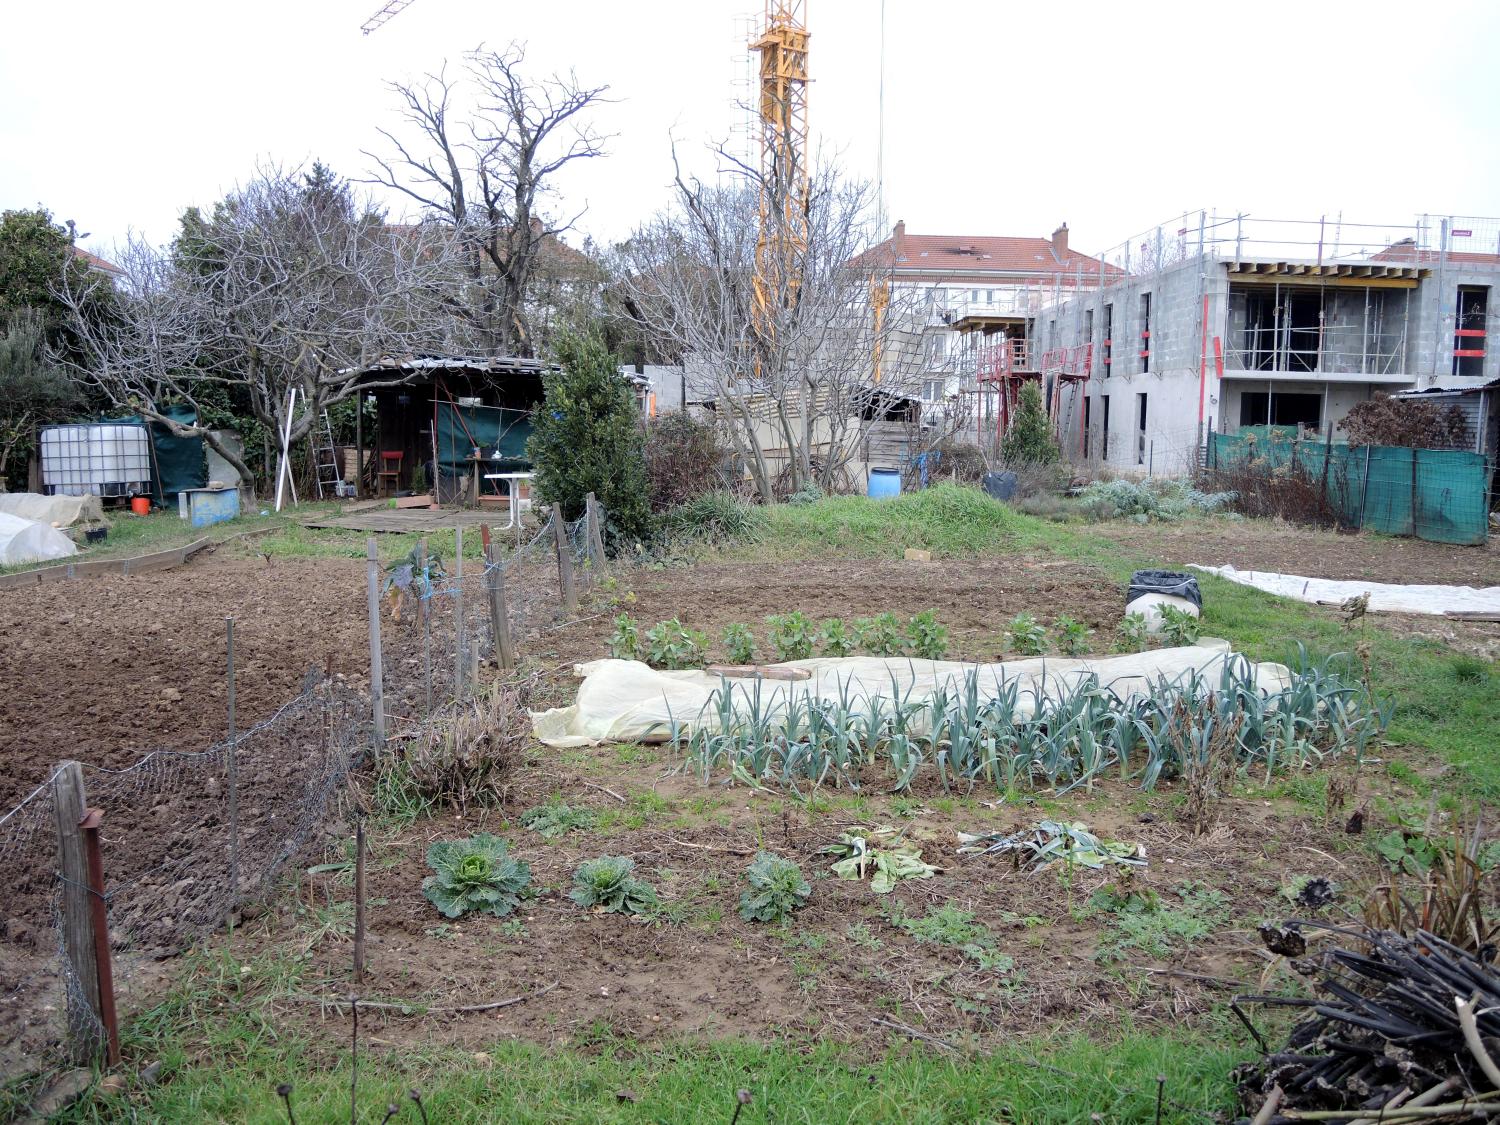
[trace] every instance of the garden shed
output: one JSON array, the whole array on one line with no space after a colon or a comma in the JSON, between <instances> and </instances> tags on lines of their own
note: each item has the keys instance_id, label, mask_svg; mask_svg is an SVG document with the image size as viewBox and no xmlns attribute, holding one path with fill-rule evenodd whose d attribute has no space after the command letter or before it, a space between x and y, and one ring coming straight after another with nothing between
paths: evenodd
<instances>
[{"instance_id":1,"label":"garden shed","mask_svg":"<svg viewBox=\"0 0 1500 1125\"><path fill-rule=\"evenodd\" d=\"M370 461L363 472L365 481L402 490L432 490L439 502L457 497L471 475L477 458L498 472L528 469L525 448L531 429L531 410L543 397L543 361L523 357L422 356L383 359L362 369L357 375L375 404L375 435L365 443ZM380 473L392 474L382 483Z\"/></svg>"}]
</instances>

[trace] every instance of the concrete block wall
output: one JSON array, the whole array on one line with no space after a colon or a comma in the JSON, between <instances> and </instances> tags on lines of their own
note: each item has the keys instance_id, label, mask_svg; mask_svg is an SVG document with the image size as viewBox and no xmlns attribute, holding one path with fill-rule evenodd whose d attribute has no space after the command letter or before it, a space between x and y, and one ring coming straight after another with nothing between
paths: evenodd
<instances>
[{"instance_id":1,"label":"concrete block wall","mask_svg":"<svg viewBox=\"0 0 1500 1125\"><path fill-rule=\"evenodd\" d=\"M1042 311L1035 320L1033 346L1044 350L1051 335L1059 348L1093 342L1093 372L1087 384L1090 459L1124 472L1180 473L1190 467L1199 441L1198 416L1202 335L1200 318L1203 295L1209 298L1209 337L1223 334L1228 282L1222 267L1210 259L1194 257L1150 276L1133 277ZM1075 459L1081 447L1082 407L1065 396L1061 435L1065 452ZM1151 293L1150 370L1142 371L1141 294ZM1103 362L1104 306L1112 305L1112 360L1106 376ZM1211 375L1204 406L1206 414L1217 415L1217 382ZM1138 423L1141 394L1147 396L1143 450ZM1087 312L1093 310L1093 340L1085 339ZM1109 402L1107 443L1104 422L1106 396Z\"/></svg>"},{"instance_id":2,"label":"concrete block wall","mask_svg":"<svg viewBox=\"0 0 1500 1125\"><path fill-rule=\"evenodd\" d=\"M1448 262L1440 272L1435 264L1430 266L1431 275L1421 282L1413 302L1410 350L1417 387L1481 385L1500 377L1500 333L1491 328L1487 341L1483 375L1476 378L1457 378L1452 375L1452 355L1454 320L1459 286L1489 286L1489 322L1492 327L1500 320L1500 267Z\"/></svg>"}]
</instances>

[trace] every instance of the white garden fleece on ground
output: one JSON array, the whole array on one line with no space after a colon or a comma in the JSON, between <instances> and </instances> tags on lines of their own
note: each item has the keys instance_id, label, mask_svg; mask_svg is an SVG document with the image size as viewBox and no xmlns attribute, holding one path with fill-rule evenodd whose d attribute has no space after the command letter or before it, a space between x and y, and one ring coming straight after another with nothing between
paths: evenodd
<instances>
[{"instance_id":1,"label":"white garden fleece on ground","mask_svg":"<svg viewBox=\"0 0 1500 1125\"><path fill-rule=\"evenodd\" d=\"M1172 681L1194 670L1217 683L1225 662L1236 658L1225 641L1204 637L1197 645L1107 657L1045 657L984 664L904 658L859 657L807 659L767 667L808 671L807 679L734 679L734 705L741 717L749 714L748 702L758 688L763 707L807 696L832 703L848 699L853 715L862 715L861 702L875 697L925 703L939 687L959 693L968 674L977 672L982 695L998 684L1021 680L1018 711L1031 714L1038 698L1056 698L1090 675L1125 699L1146 695L1162 676ZM637 661L605 659L574 666L582 680L575 705L531 714L536 737L547 745L563 748L614 742L666 741L675 720L681 734L693 729L725 680L704 670L661 671ZM1289 685L1291 676L1284 665L1267 662L1251 665L1259 690L1270 693Z\"/></svg>"},{"instance_id":2,"label":"white garden fleece on ground","mask_svg":"<svg viewBox=\"0 0 1500 1125\"><path fill-rule=\"evenodd\" d=\"M1500 586L1482 587L1439 585L1412 585L1325 579L1270 572L1240 571L1230 565L1214 567L1189 564L1194 569L1274 594L1313 604L1337 605L1366 593L1370 595L1368 611L1442 615L1449 613L1500 613Z\"/></svg>"}]
</instances>

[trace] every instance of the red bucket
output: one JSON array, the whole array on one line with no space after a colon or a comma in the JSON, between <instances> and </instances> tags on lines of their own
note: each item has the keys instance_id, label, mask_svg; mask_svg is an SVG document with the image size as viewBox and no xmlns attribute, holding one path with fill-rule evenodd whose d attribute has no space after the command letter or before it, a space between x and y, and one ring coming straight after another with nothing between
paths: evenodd
<instances>
[{"instance_id":1,"label":"red bucket","mask_svg":"<svg viewBox=\"0 0 1500 1125\"><path fill-rule=\"evenodd\" d=\"M135 496L131 498L130 505L132 513L139 516L145 516L150 514L151 506L151 501L149 497L141 496Z\"/></svg>"}]
</instances>

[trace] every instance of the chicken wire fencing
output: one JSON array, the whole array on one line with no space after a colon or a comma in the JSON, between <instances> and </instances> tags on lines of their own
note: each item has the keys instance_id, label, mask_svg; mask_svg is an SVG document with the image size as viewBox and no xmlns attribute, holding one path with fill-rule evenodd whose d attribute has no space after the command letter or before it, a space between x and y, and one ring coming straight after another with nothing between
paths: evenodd
<instances>
[{"instance_id":1,"label":"chicken wire fencing","mask_svg":"<svg viewBox=\"0 0 1500 1125\"><path fill-rule=\"evenodd\" d=\"M100 832L108 926L116 995L128 999L155 977L151 965L226 923L236 909L257 899L327 823L330 805L371 745L367 696L339 677L329 679L311 670L301 693L261 723L201 751L153 751L125 770L81 764L87 805L104 813ZM102 1028L64 945L64 876L60 870L58 791L61 767L0 821L0 879L10 892L0 950L0 1073L10 1075L56 1048L69 1032L86 1040L85 1053L102 1043Z\"/></svg>"},{"instance_id":2,"label":"chicken wire fencing","mask_svg":"<svg viewBox=\"0 0 1500 1125\"><path fill-rule=\"evenodd\" d=\"M266 719L202 750L155 750L123 770L81 763L86 804L103 812L100 839L114 988L123 1015L162 981L156 964L255 908L292 864L342 833L343 814L361 802L350 775L369 759L375 742L368 682L310 667L299 694ZM565 620L577 599L602 573L602 508L591 507L592 514L571 522L552 519L515 548L498 548L489 561L426 565L401 582L401 561L380 566L379 632L388 742L415 736L451 703L480 691L482 664L499 665L499 621L507 623L514 651L524 656L528 640ZM0 923L0 1081L30 1071L72 1038L75 1056L98 1053L105 1032L65 942L65 883L59 845L60 766L14 808L0 816L0 881L11 893ZM571 605L562 576L571 574Z\"/></svg>"}]
</instances>

